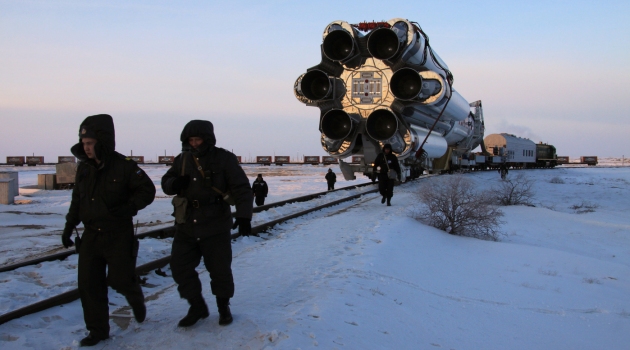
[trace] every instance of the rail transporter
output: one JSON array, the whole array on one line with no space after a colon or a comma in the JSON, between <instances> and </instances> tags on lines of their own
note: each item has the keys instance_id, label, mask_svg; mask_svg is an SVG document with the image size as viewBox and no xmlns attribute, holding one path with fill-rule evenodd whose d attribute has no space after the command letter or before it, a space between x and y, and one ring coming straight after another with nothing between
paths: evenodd
<instances>
[{"instance_id":1,"label":"rail transporter","mask_svg":"<svg viewBox=\"0 0 630 350\"><path fill-rule=\"evenodd\" d=\"M352 25L344 21L335 21L326 26L323 35L321 63L308 69L294 83L294 92L299 102L320 108L321 145L326 152L339 160L339 166L346 180L356 179L355 172L371 176L373 162L384 144L390 143L400 162L403 183L407 178L416 178L425 171L438 172L449 169L451 163L483 142L484 126L481 100L469 104L453 87L453 76L447 66L429 44L429 39L417 23L398 18L384 22L375 22ZM362 156L361 162L356 165L342 160L351 156Z\"/></svg>"}]
</instances>

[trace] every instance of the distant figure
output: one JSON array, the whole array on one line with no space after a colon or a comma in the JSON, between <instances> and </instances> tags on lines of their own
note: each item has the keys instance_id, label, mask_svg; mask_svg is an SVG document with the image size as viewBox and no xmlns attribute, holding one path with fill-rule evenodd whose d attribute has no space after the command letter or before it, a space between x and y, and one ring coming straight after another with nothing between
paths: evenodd
<instances>
[{"instance_id":1,"label":"distant figure","mask_svg":"<svg viewBox=\"0 0 630 350\"><path fill-rule=\"evenodd\" d=\"M508 173L508 169L505 163L502 163L500 166L499 170L498 170L500 174L501 178L501 179L505 180Z\"/></svg>"},{"instance_id":2,"label":"distant figure","mask_svg":"<svg viewBox=\"0 0 630 350\"><path fill-rule=\"evenodd\" d=\"M336 174L329 168L327 173L325 176L328 186L328 190L334 190L334 185L336 181Z\"/></svg>"},{"instance_id":3,"label":"distant figure","mask_svg":"<svg viewBox=\"0 0 630 350\"><path fill-rule=\"evenodd\" d=\"M76 226L82 222L85 229L81 238L76 237L78 256L78 287L85 323L90 335L80 340L79 346L93 346L109 337L108 285L125 297L137 322L144 322L146 314L145 299L135 271L139 245L138 240L134 235L133 215L153 202L156 190L152 181L135 162L115 151L115 128L111 115L101 114L87 117L81 124L79 130L79 142L70 149L79 161L76 181L62 236L62 245L67 248L75 244L71 239Z\"/></svg>"},{"instance_id":4,"label":"distant figure","mask_svg":"<svg viewBox=\"0 0 630 350\"><path fill-rule=\"evenodd\" d=\"M252 189L255 200L256 206L260 206L264 205L265 199L268 193L268 188L267 184L263 179L262 174L258 174L257 178L255 180L252 185Z\"/></svg>"},{"instance_id":5,"label":"distant figure","mask_svg":"<svg viewBox=\"0 0 630 350\"><path fill-rule=\"evenodd\" d=\"M380 167L380 172L378 173L379 185L379 191L382 196L381 204L387 202L387 206L391 206L391 199L393 196L394 178L397 178L400 182L401 172L397 157L392 152L391 144L385 144L383 147L383 152L376 157L373 168L373 173L376 174L377 167ZM390 177L390 170L394 172ZM373 182L374 178L372 178Z\"/></svg>"}]
</instances>

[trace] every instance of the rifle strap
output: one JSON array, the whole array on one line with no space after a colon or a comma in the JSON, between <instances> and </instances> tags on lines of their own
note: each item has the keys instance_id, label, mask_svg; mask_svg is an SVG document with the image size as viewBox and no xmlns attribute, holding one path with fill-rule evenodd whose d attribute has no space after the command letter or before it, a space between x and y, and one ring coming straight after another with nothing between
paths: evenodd
<instances>
[{"instance_id":1,"label":"rifle strap","mask_svg":"<svg viewBox=\"0 0 630 350\"><path fill-rule=\"evenodd\" d=\"M205 174L202 167L199 162L197 158L193 155L193 159L197 166L197 169L201 174L205 181ZM226 195L226 194L214 186L211 186L212 189L223 197Z\"/></svg>"}]
</instances>

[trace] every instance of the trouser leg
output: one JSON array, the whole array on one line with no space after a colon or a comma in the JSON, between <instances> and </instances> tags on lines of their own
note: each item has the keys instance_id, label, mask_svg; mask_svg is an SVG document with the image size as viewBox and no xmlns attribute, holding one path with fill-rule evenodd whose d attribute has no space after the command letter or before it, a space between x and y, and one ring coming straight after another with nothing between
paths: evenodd
<instances>
[{"instance_id":1,"label":"trouser leg","mask_svg":"<svg viewBox=\"0 0 630 350\"><path fill-rule=\"evenodd\" d=\"M234 295L234 284L231 266L232 259L231 240L230 233L226 232L212 236L202 240L200 244L202 248L202 252L204 257L204 263L210 274L211 282L211 289L213 294L219 297L230 298Z\"/></svg>"},{"instance_id":2,"label":"trouser leg","mask_svg":"<svg viewBox=\"0 0 630 350\"><path fill-rule=\"evenodd\" d=\"M106 260L101 251L106 243L99 234L88 231L82 235L82 243L79 251L78 274L78 287L84 315L84 319L87 329L96 337L106 339L109 335L109 317L107 289Z\"/></svg>"},{"instance_id":3,"label":"trouser leg","mask_svg":"<svg viewBox=\"0 0 630 350\"><path fill-rule=\"evenodd\" d=\"M265 199L265 197L263 196L256 196L255 198L255 202L257 206L260 206L264 205Z\"/></svg>"},{"instance_id":4,"label":"trouser leg","mask_svg":"<svg viewBox=\"0 0 630 350\"><path fill-rule=\"evenodd\" d=\"M108 266L108 272L107 281L110 286L119 293L125 296L129 304L132 306L144 303L144 296L135 271L137 254L138 243L137 239L133 236L133 231L129 231L113 234L106 254L106 258Z\"/></svg>"},{"instance_id":5,"label":"trouser leg","mask_svg":"<svg viewBox=\"0 0 630 350\"><path fill-rule=\"evenodd\" d=\"M389 198L393 197L394 180L392 179L388 179L386 183L386 197Z\"/></svg>"},{"instance_id":6,"label":"trouser leg","mask_svg":"<svg viewBox=\"0 0 630 350\"><path fill-rule=\"evenodd\" d=\"M194 238L185 236L179 233L177 233L173 241L170 266L172 271L173 278L178 285L178 290L181 298L190 300L202 295L202 288L198 274L195 269L199 265L202 254L198 243Z\"/></svg>"},{"instance_id":7,"label":"trouser leg","mask_svg":"<svg viewBox=\"0 0 630 350\"><path fill-rule=\"evenodd\" d=\"M378 186L379 192L382 196L387 197L388 193L387 192L388 186L388 182L389 180L385 178L379 177Z\"/></svg>"}]
</instances>

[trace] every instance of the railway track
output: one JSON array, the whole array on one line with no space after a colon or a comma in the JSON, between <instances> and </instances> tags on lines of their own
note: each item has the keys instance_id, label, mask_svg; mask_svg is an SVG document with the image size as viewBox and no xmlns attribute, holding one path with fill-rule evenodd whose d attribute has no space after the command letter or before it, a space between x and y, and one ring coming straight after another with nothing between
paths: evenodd
<instances>
[{"instance_id":1,"label":"railway track","mask_svg":"<svg viewBox=\"0 0 630 350\"><path fill-rule=\"evenodd\" d=\"M73 301L79 298L79 292L76 288L60 294L59 294L0 315L0 324L31 314ZM364 195L378 192L377 188L362 192L294 213L252 227L252 234L257 235L270 229L277 224L306 215L313 212L317 211L356 199ZM46 261L61 260L77 252L74 251L65 252L6 266L2 268L1 272L11 271L21 267L37 264ZM334 191L327 191L294 198L279 202L273 203L255 208L253 212L259 212L292 203L309 201ZM136 267L136 273L142 275L163 267L169 264L171 256L169 255ZM137 235L138 238L153 237L161 238L168 237L172 237L174 233L174 227L171 226L142 233ZM333 190L336 191L348 190L371 185L373 183L366 183L360 185L350 186ZM233 240L241 235L237 233L232 235Z\"/></svg>"},{"instance_id":2,"label":"railway track","mask_svg":"<svg viewBox=\"0 0 630 350\"><path fill-rule=\"evenodd\" d=\"M313 200L329 193L334 192L353 189L372 185L372 183L365 183L363 184L349 186L329 191L320 192L293 198L260 206L254 208L253 212L256 213L283 206L288 204ZM72 255L77 253L75 249L69 250L32 259L22 261L4 266L0 266L0 273L12 271L22 267L36 265L43 262L59 260L63 260ZM160 228L137 234L135 235L139 240L148 237L161 239L175 236L174 235L175 231L174 225ZM234 236L235 239L238 235Z\"/></svg>"}]
</instances>

